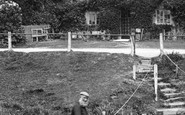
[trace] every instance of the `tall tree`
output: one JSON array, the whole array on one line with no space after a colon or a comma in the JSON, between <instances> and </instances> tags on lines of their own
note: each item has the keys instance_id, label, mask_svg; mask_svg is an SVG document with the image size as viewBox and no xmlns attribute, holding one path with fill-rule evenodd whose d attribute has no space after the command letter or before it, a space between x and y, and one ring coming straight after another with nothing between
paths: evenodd
<instances>
[{"instance_id":1,"label":"tall tree","mask_svg":"<svg viewBox=\"0 0 185 115\"><path fill-rule=\"evenodd\" d=\"M108 16L108 12L112 16L113 16L118 19L119 14L118 12L119 10L123 10L125 9L135 13L134 14L132 18L134 24L133 25L137 27L143 27L150 28L151 24L152 13L154 12L154 9L158 7L161 3L165 3L167 7L171 10L175 20L179 26L181 26L185 25L184 17L185 9L183 6L185 5L184 0L86 0L89 1L88 3L84 1L82 2L76 2L72 3L70 2L71 0L21 0L12 0L19 4L22 10L23 20L23 24L30 24L49 23L53 25L53 27L66 30L71 27L76 28L83 28L84 24L83 22L84 20L84 12L87 10L98 10L100 11L102 16L101 17L104 21L103 23L105 24L105 20L108 21L113 22L110 20L114 20L113 17ZM114 15L118 14L118 16L117 17ZM105 17L102 15L106 15ZM51 17L49 18L46 17Z\"/></svg>"}]
</instances>

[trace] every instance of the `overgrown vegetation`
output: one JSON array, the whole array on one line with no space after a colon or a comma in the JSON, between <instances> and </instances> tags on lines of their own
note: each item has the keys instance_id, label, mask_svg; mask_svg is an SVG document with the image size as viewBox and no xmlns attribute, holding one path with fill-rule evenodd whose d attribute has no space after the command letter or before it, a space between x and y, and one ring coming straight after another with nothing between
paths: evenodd
<instances>
[{"instance_id":1,"label":"overgrown vegetation","mask_svg":"<svg viewBox=\"0 0 185 115\"><path fill-rule=\"evenodd\" d=\"M156 60L155 59L154 63L158 64L159 68L159 70L161 70L168 69L168 70L173 72L176 68L176 65L175 67L174 63L178 64L178 62L184 60L183 56L181 54L173 52L173 53L165 55L163 55Z\"/></svg>"},{"instance_id":2,"label":"overgrown vegetation","mask_svg":"<svg viewBox=\"0 0 185 115\"><path fill-rule=\"evenodd\" d=\"M178 92L184 92L185 84L184 86L185 78L184 80L185 70L184 68L185 64L185 59L181 54L173 52L174 53L169 54L165 54L153 59L153 63L156 63L158 65L159 75L157 75L161 78L162 78L161 82L166 83L170 83L171 85L167 87L174 89L174 87L177 91ZM160 99L165 100L168 98L160 91L161 86L160 88L159 86L159 95L158 95ZM182 99L178 99L178 101L182 101L183 102L185 101L184 98ZM179 95L181 96L184 97L184 94ZM163 108L163 105L159 105L162 106Z\"/></svg>"}]
</instances>

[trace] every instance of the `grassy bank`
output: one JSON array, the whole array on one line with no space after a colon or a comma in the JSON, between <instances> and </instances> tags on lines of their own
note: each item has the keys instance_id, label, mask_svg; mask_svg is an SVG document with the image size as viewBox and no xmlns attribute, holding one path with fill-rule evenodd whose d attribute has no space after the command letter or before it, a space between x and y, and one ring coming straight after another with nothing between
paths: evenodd
<instances>
[{"instance_id":1,"label":"grassy bank","mask_svg":"<svg viewBox=\"0 0 185 115\"><path fill-rule=\"evenodd\" d=\"M132 78L132 67L135 59L129 55L121 54L95 53L77 53L73 52L69 53L62 52L38 53L28 53L4 52L0 52L0 105L0 109L3 114L4 115L11 113L20 115L24 114L28 115L32 113L37 115L46 114L44 115L51 114L69 114L71 107L78 98L80 91L85 91L89 92L90 96L90 101L89 112L91 112L94 106L97 105L113 114L117 110L121 107L141 82L140 80L134 81ZM154 98L153 91L153 87L145 81L143 85L124 108L125 112L128 111L135 111L136 113L140 113L152 110L152 107ZM114 96L115 98L111 98Z\"/></svg>"}]
</instances>

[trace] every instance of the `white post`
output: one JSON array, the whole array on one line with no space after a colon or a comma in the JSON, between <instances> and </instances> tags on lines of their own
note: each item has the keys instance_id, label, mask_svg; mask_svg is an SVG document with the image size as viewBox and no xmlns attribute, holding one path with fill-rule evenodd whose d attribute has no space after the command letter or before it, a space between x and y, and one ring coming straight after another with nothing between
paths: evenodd
<instances>
[{"instance_id":1,"label":"white post","mask_svg":"<svg viewBox=\"0 0 185 115\"><path fill-rule=\"evenodd\" d=\"M133 78L135 81L136 77L136 65L133 65Z\"/></svg>"},{"instance_id":2,"label":"white post","mask_svg":"<svg viewBox=\"0 0 185 115\"><path fill-rule=\"evenodd\" d=\"M72 38L71 32L68 32L68 50L66 51L70 52L71 50L71 36Z\"/></svg>"},{"instance_id":3,"label":"white post","mask_svg":"<svg viewBox=\"0 0 185 115\"><path fill-rule=\"evenodd\" d=\"M135 44L134 35L131 35L131 55L134 56L135 56Z\"/></svg>"},{"instance_id":4,"label":"white post","mask_svg":"<svg viewBox=\"0 0 185 115\"><path fill-rule=\"evenodd\" d=\"M164 47L163 42L163 33L160 33L160 53L163 54Z\"/></svg>"},{"instance_id":5,"label":"white post","mask_svg":"<svg viewBox=\"0 0 185 115\"><path fill-rule=\"evenodd\" d=\"M176 66L176 77L178 77L178 66Z\"/></svg>"},{"instance_id":6,"label":"white post","mask_svg":"<svg viewBox=\"0 0 185 115\"><path fill-rule=\"evenodd\" d=\"M166 39L165 33L166 35L165 29L163 29L163 40L167 40Z\"/></svg>"},{"instance_id":7,"label":"white post","mask_svg":"<svg viewBox=\"0 0 185 115\"><path fill-rule=\"evenodd\" d=\"M102 115L106 115L106 111L102 111Z\"/></svg>"},{"instance_id":8,"label":"white post","mask_svg":"<svg viewBox=\"0 0 185 115\"><path fill-rule=\"evenodd\" d=\"M12 49L12 41L11 36L11 32L8 32L8 50L11 51Z\"/></svg>"},{"instance_id":9,"label":"white post","mask_svg":"<svg viewBox=\"0 0 185 115\"><path fill-rule=\"evenodd\" d=\"M154 64L154 81L155 95L155 100L158 101L158 68L157 64Z\"/></svg>"},{"instance_id":10,"label":"white post","mask_svg":"<svg viewBox=\"0 0 185 115\"><path fill-rule=\"evenodd\" d=\"M39 42L39 38L37 36L36 38L36 42Z\"/></svg>"},{"instance_id":11,"label":"white post","mask_svg":"<svg viewBox=\"0 0 185 115\"><path fill-rule=\"evenodd\" d=\"M144 28L143 29L142 27L141 32L140 38L141 36L140 40L143 40L143 36Z\"/></svg>"}]
</instances>

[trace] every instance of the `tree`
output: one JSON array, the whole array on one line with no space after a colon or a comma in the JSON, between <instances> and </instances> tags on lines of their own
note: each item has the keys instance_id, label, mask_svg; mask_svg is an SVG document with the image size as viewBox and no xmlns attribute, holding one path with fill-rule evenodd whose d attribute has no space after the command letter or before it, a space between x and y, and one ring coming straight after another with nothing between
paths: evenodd
<instances>
[{"instance_id":1,"label":"tree","mask_svg":"<svg viewBox=\"0 0 185 115\"><path fill-rule=\"evenodd\" d=\"M14 32L18 31L19 30L22 23L21 12L21 10L19 6L17 5L13 5L8 2L4 2L1 6L0 13L0 31L1 33L9 31Z\"/></svg>"},{"instance_id":2,"label":"tree","mask_svg":"<svg viewBox=\"0 0 185 115\"><path fill-rule=\"evenodd\" d=\"M12 0L17 3L18 3L21 8L22 12L23 20L23 24L36 24L47 23L51 24L53 28L55 28L59 30L72 30L81 29L85 28L84 20L84 12L90 10L94 10L99 11L101 16L100 17L103 23L101 25L100 23L100 28L104 28L113 29L113 26L109 26L106 24L111 24L112 21L119 20L119 11L123 11L127 10L135 14L131 15L132 21L134 27L140 27L148 29L152 28L152 14L153 14L155 10L162 3L166 4L165 5L167 9L168 7L172 12L172 14L174 17L175 22L180 26L184 26L185 25L184 16L185 12L185 8L182 6L185 5L185 4L184 0L87 0L90 2L81 1L83 2L75 2L71 3L70 0L16 0ZM110 12L110 16L108 15ZM51 17L49 18L46 17Z\"/></svg>"},{"instance_id":3,"label":"tree","mask_svg":"<svg viewBox=\"0 0 185 115\"><path fill-rule=\"evenodd\" d=\"M169 11L170 9L173 17L174 22L175 21L176 26L177 26L181 27L185 29L185 19L184 21L185 17L185 9L184 4L185 6L185 1L183 0L164 0L165 7L169 9Z\"/></svg>"},{"instance_id":4,"label":"tree","mask_svg":"<svg viewBox=\"0 0 185 115\"><path fill-rule=\"evenodd\" d=\"M11 32L16 33L21 31L22 20L21 11L20 7L16 4L14 4L14 3L10 1L10 2L5 1L1 1L2 3L1 2L0 15L0 33L4 33ZM6 40L7 36L8 35L1 35L0 37L1 41L2 39L5 40ZM21 37L18 38L17 36L13 36L13 38L17 38L12 40L16 41L14 40L18 39L17 40Z\"/></svg>"}]
</instances>

